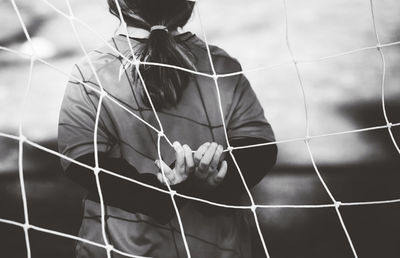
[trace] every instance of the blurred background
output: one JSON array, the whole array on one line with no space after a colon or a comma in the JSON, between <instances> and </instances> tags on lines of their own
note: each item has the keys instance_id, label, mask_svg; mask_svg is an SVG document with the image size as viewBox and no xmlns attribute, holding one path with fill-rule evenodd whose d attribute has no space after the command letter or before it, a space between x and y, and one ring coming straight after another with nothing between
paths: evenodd
<instances>
[{"instance_id":1,"label":"blurred background","mask_svg":"<svg viewBox=\"0 0 400 258\"><path fill-rule=\"evenodd\" d=\"M278 140L287 140L305 136L305 115L300 86L286 46L284 5L282 0L200 0L198 6L208 41L221 47L241 62L244 70L265 109L266 115L274 129ZM46 147L56 150L58 115L68 75L72 67L83 55L68 20L41 1L16 0L17 5L29 33L41 57L64 72L64 74L39 62L35 62L31 88L27 96L25 116L21 117L21 107L28 80L29 60L0 49L0 132L18 135L18 124L22 120L24 136ZM382 64L378 50L370 49L316 62L298 63L304 84L309 111L310 133L317 135L385 125L381 102ZM400 198L400 156L393 144L386 129L311 139L310 145L318 168L335 198L343 202L379 201ZM290 41L296 58L300 60L313 60L347 51L377 45L368 0L303 0L297 1L289 0L287 5ZM308 209L270 208L258 210L263 234L272 258L295 257L352 257L352 253L334 208ZM82 189L63 176L58 157L25 144L23 160L30 220L31 224L76 235L80 225ZM327 204L330 200L314 170L304 141L279 143L278 164L253 191L257 204ZM400 203L341 207L342 215L359 257L400 257ZM18 141L0 137L0 218L23 222L23 213L18 174ZM118 21L109 14L105 0L69 0L75 16L82 20L105 38L111 37L118 28ZM385 102L389 120L393 123L400 123L400 44L382 48L386 58ZM0 46L28 54L30 50L16 14L9 0L0 0ZM374 3L377 28L382 43L400 42L400 2L396 0L381 0ZM33 257L73 257L74 241L30 230ZM26 257L24 234L21 228L0 223L0 257ZM76 23L80 39L87 50L93 50L102 45L101 39L81 25ZM203 37L197 12L186 28ZM48 0L66 14L69 10L64 0ZM400 127L393 127L392 132L400 144ZM260 67L272 67L268 69L251 71ZM264 257L261 252L255 257Z\"/></svg>"}]
</instances>

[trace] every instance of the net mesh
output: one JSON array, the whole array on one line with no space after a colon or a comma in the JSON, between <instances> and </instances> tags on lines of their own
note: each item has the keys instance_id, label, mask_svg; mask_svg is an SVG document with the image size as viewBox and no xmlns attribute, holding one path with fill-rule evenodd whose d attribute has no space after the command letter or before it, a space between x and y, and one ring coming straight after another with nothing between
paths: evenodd
<instances>
[{"instance_id":1,"label":"net mesh","mask_svg":"<svg viewBox=\"0 0 400 258\"><path fill-rule=\"evenodd\" d=\"M150 104L160 129L156 128L128 109L117 100L105 92L94 67L89 58L89 65L99 85L99 89L82 81L78 78L73 78L84 86L98 93L99 97L94 132L95 166L91 167L43 146L31 140L24 136L22 124L26 108L27 96L30 90L34 65L38 62L42 63L64 75L70 77L67 73L43 59L36 53L34 45L22 18L15 0L10 0L27 40L32 48L31 54L16 51L6 47L0 46L0 50L9 52L30 60L29 76L24 99L21 109L21 119L19 125L19 135L15 135L0 132L0 136L19 141L19 175L24 215L24 223L0 218L0 222L20 227L24 230L27 254L27 258L31 258L31 248L28 230L34 230L67 238L83 242L95 246L103 248L107 251L107 257L111 257L111 251L129 257L143 257L133 254L126 253L113 247L107 237L105 225L105 208L101 186L99 179L99 173L105 173L170 195L177 217L187 256L192 257L185 235L184 227L174 198L179 197L220 207L236 209L250 209L254 217L255 223L266 257L271 257L268 250L268 246L261 230L256 210L260 209L281 208L307 208L311 209L328 208L334 208L354 257L358 257L356 248L353 243L341 214L340 207L345 206L376 205L382 204L399 203L400 199L396 199L377 201L355 202L342 202L336 199L320 173L310 146L310 141L316 138L356 133L381 129L387 129L393 144L400 155L400 149L392 133L392 128L400 125L389 121L385 105L385 87L386 65L383 48L400 44L400 41L392 42L383 44L380 40L375 20L373 0L370 0L370 9L373 29L376 39L376 46L365 47L315 59L302 60L296 59L291 44L288 23L287 1L283 0L285 25L286 45L291 58L290 63L294 65L297 74L298 84L301 90L306 118L306 133L304 137L259 144L236 147L231 146L228 139L218 83L218 78L233 76L251 71L262 71L286 64L285 63L238 72L222 74L216 73L198 6L200 1L196 4L196 13L199 19L211 66L212 74L204 73L166 64L144 62L136 60L130 40L127 27L123 19L118 1L115 0L133 60L124 55L107 42L107 40L85 23L74 15L70 2L66 0L68 12L62 11L46 0L40 0L69 21L74 34L84 55L88 58L88 53L83 45L77 32L76 24L83 26L93 33L105 44L120 55L124 60L137 68L141 64L160 66L183 70L198 75L212 78L215 84L221 119L224 129L225 139L227 143L227 147L224 151L229 153L232 158L237 169L252 205L227 205L189 196L176 192L167 184L167 191L121 175L114 171L109 171L99 167L99 162L97 148L97 133L102 101L107 98L158 134L157 143L158 156L161 161L160 141L164 139L172 146L171 142L164 133L162 124L149 97ZM307 101L302 78L298 65L302 63L317 62L350 54L376 48L380 55L382 68L381 85L381 103L384 117L386 124L378 126L318 135L310 135ZM95 242L69 234L34 225L29 222L29 215L25 188L23 158L23 144L27 144L91 170L95 174L97 188L100 200L102 233L104 244ZM254 148L259 146L291 142L303 141L306 145L314 170L324 188L331 199L331 203L312 205L264 205L256 204L243 176L239 166L232 151L236 149ZM150 97L145 83L139 71L139 77L144 87L146 95ZM164 172L161 165L161 171L165 182L167 182Z\"/></svg>"}]
</instances>

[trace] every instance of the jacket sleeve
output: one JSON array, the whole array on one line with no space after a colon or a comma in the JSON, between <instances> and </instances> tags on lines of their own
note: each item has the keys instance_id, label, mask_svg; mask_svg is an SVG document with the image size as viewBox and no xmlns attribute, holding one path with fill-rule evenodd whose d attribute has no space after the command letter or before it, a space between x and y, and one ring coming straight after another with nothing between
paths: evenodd
<instances>
[{"instance_id":1,"label":"jacket sleeve","mask_svg":"<svg viewBox=\"0 0 400 258\"><path fill-rule=\"evenodd\" d=\"M132 213L141 213L154 218L160 223L164 224L171 220L176 214L172 203L171 196L167 193L158 191L142 185L102 172L99 175L101 191L103 196L104 204L119 208ZM136 169L123 159L117 158L110 158L101 152L99 155L99 166L106 170L116 172L121 175L152 186L160 189L167 190L166 186L162 185L153 173L139 173ZM99 198L97 186L93 171L72 162L66 170L68 177L80 185L88 191L88 198L99 203ZM94 154L90 153L77 158L77 160L90 166L94 166ZM186 192L189 187L186 181L170 187L174 190L181 193ZM185 201L181 198L174 198L177 202L178 207L184 205Z\"/></svg>"}]
</instances>

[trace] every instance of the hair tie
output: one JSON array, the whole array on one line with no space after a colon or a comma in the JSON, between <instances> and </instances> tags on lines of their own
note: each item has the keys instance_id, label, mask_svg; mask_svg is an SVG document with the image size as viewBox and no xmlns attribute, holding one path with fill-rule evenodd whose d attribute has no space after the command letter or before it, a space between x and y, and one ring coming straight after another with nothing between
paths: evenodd
<instances>
[{"instance_id":1,"label":"hair tie","mask_svg":"<svg viewBox=\"0 0 400 258\"><path fill-rule=\"evenodd\" d=\"M154 31L155 30L166 30L164 31L168 32L168 28L166 26L162 25L155 25L150 28L150 32Z\"/></svg>"}]
</instances>

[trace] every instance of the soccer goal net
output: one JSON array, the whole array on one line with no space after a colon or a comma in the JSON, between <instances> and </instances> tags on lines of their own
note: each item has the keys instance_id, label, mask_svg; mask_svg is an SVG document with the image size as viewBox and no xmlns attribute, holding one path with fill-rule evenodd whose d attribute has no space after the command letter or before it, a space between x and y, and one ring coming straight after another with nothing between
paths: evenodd
<instances>
[{"instance_id":1,"label":"soccer goal net","mask_svg":"<svg viewBox=\"0 0 400 258\"><path fill-rule=\"evenodd\" d=\"M18 135L0 132L0 136L17 141L19 145L19 177L23 204L24 218L23 222L0 218L0 222L23 228L26 243L27 257L31 258L31 244L29 231L32 230L67 238L79 241L105 249L109 258L113 252L129 257L142 257L132 253L127 253L114 247L111 243L106 232L105 211L102 189L99 178L99 173L104 173L162 192L170 197L175 210L187 257L191 257L191 251L186 239L185 226L181 220L179 210L176 203L176 197L184 198L214 206L236 209L249 209L252 213L257 231L266 257L270 258L269 245L260 227L258 210L280 208L307 209L332 208L336 212L337 218L354 256L358 258L357 247L354 243L342 216L341 207L346 206L377 205L382 204L399 203L400 199L396 199L365 202L343 202L335 197L320 172L314 157L310 142L317 138L346 134L351 134L382 129L387 131L396 150L400 155L400 149L392 131L394 127L400 126L400 123L392 123L387 115L385 103L385 90L386 66L384 48L400 44L399 42L382 43L379 36L379 31L376 26L373 1L370 0L370 13L376 44L372 46L360 48L312 60L305 60L297 59L292 46L290 30L288 22L287 0L281 0L284 12L286 48L291 59L289 63L294 66L297 76L305 113L306 134L299 138L279 140L263 144L234 147L229 144L221 100L221 94L219 86L219 79L249 72L245 70L232 73L218 74L213 64L206 33L203 28L202 16L198 6L202 4L201 0L196 2L195 12L202 28L202 38L206 44L212 73L205 73L161 63L148 63L136 59L126 24L123 19L119 2L115 0L122 23L121 27L126 37L133 59L121 53L113 46L109 44L106 38L82 20L75 16L69 0L66 0L67 11L61 10L47 0L40 0L49 7L57 14L65 18L69 23L83 54L87 57L89 53L80 39L77 27L82 26L88 30L111 49L120 55L130 66L138 68L142 64L166 67L181 70L212 79L214 82L218 101L219 113L224 130L227 147L224 151L230 155L236 166L250 201L250 205L228 205L186 195L175 191L167 184L167 190L160 189L150 185L122 176L116 171L109 171L99 166L97 132L103 100L107 99L131 114L132 118L140 121L151 130L157 133L158 158L162 160L160 148L160 143L163 139L173 147L169 137L165 132L150 97L150 105L158 124L157 128L132 112L105 91L94 67L87 58L91 69L100 87L94 87L78 78L72 78L82 85L97 93L99 98L93 138L95 158L95 166L91 167L43 146L25 136L23 129L23 120L27 108L25 99L21 109L21 121L19 125L19 131ZM379 53L382 67L381 74L381 106L385 124L377 126L325 134L311 135L309 125L309 113L307 95L304 89L302 73L299 68L300 64L308 62L318 62L351 54L376 48ZM100 200L102 233L104 244L32 224L30 220L25 188L23 156L23 145L26 144L91 170L95 177ZM314 205L262 205L255 202L242 174L240 166L236 161L232 150L258 147L262 145L287 143L290 142L304 142L317 177L330 198L330 203ZM42 57L34 43L20 12L18 4L14 0L10 0L31 51L18 51L0 45L0 50L30 61L29 79L25 89L26 97L31 89L32 76L35 64L41 63L68 77L71 75ZM145 82L139 72L139 77L147 95L149 97ZM272 67L260 67L252 69L261 72ZM162 173L165 178L163 169Z\"/></svg>"}]
</instances>

